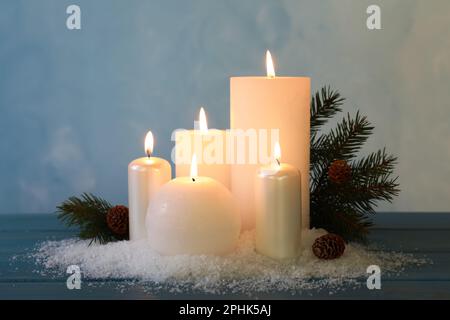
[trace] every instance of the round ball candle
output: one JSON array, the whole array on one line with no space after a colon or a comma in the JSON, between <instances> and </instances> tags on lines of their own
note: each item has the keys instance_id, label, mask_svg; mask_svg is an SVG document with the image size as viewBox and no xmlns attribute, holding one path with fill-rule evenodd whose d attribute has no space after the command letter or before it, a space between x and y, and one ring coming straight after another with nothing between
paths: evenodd
<instances>
[{"instance_id":1,"label":"round ball candle","mask_svg":"<svg viewBox=\"0 0 450 320\"><path fill-rule=\"evenodd\" d=\"M276 77L269 51L266 56L267 77L231 77L230 82L230 119L231 129L279 129L279 141L283 148L283 159L300 170L302 183L302 201L303 227L309 228L309 179L310 145L310 78L306 77ZM255 207L253 182L259 168L268 164L260 162L253 164L233 164L231 170L231 190L240 208L243 219L243 229L252 229L255 225Z\"/></svg>"},{"instance_id":2,"label":"round ball candle","mask_svg":"<svg viewBox=\"0 0 450 320\"><path fill-rule=\"evenodd\" d=\"M189 176L192 156L195 154L197 158L198 169L199 175L210 177L220 182L230 190L230 167L226 162L226 130L208 129L205 111L202 107L199 114L199 130L177 130L175 133L175 153L176 177L184 177Z\"/></svg>"},{"instance_id":3,"label":"round ball candle","mask_svg":"<svg viewBox=\"0 0 450 320\"><path fill-rule=\"evenodd\" d=\"M162 187L149 206L146 221L149 245L158 252L166 255L187 254L191 255L204 254L226 254L234 249L239 238L241 221L230 191L217 181L209 177L197 176L196 160L194 155L192 161L191 177L179 177L171 181Z\"/></svg>"},{"instance_id":4,"label":"round ball candle","mask_svg":"<svg viewBox=\"0 0 450 320\"><path fill-rule=\"evenodd\" d=\"M256 247L257 251L272 258L279 259L293 258L298 256L300 251L302 223L301 206L301 178L298 169L288 164L279 162L281 154L278 143L275 148L277 162L271 166L261 168L256 176L255 195L256 219Z\"/></svg>"},{"instance_id":5,"label":"round ball candle","mask_svg":"<svg viewBox=\"0 0 450 320\"><path fill-rule=\"evenodd\" d=\"M153 134L149 131L146 136L145 143L145 151L148 157L143 157L132 161L128 167L129 216L129 232L130 240L137 240L146 238L145 219L149 202L162 185L171 180L171 168L169 162L160 158L151 156L153 149Z\"/></svg>"}]
</instances>

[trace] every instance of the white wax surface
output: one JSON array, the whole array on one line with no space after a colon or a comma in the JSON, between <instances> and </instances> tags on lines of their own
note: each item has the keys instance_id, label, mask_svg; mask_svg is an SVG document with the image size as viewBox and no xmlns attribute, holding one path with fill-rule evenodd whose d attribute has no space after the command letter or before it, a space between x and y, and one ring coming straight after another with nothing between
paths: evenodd
<instances>
[{"instance_id":1,"label":"white wax surface","mask_svg":"<svg viewBox=\"0 0 450 320\"><path fill-rule=\"evenodd\" d=\"M163 159L155 157L142 157L131 162L128 167L128 181L129 203L129 224L130 240L137 240L146 238L145 219L149 202L162 185L169 181L171 178L171 168L169 162Z\"/></svg>"},{"instance_id":2,"label":"white wax surface","mask_svg":"<svg viewBox=\"0 0 450 320\"><path fill-rule=\"evenodd\" d=\"M194 182L191 177L178 177L163 186L150 204L146 220L149 245L155 250L163 254L171 255L180 254L224 254L232 251L235 247L239 237L241 220L230 191L214 179L207 177L196 177Z\"/></svg>"},{"instance_id":3,"label":"white wax surface","mask_svg":"<svg viewBox=\"0 0 450 320\"><path fill-rule=\"evenodd\" d=\"M300 251L302 223L301 204L301 180L299 171L291 165L282 163L278 170L274 171L273 167L265 168L261 169L256 177L255 190L256 226L256 247L257 251L270 257L277 259L293 258L298 256Z\"/></svg>"},{"instance_id":4,"label":"white wax surface","mask_svg":"<svg viewBox=\"0 0 450 320\"><path fill-rule=\"evenodd\" d=\"M230 113L231 129L279 129L279 141L282 151L282 161L294 166L300 170L302 183L302 201L303 227L309 228L309 168L310 146L310 78L302 77L277 77L273 78L261 77L232 77L230 81ZM258 169L266 163L258 163L256 164L237 164L232 166L231 173L231 189L240 207L243 218L243 229L252 229L255 225L254 179Z\"/></svg>"}]
</instances>

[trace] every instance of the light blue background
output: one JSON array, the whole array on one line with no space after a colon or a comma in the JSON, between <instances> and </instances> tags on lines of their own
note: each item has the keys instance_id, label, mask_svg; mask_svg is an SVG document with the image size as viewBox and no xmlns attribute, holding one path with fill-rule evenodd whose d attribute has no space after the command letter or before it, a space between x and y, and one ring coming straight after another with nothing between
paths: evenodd
<instances>
[{"instance_id":1,"label":"light blue background","mask_svg":"<svg viewBox=\"0 0 450 320\"><path fill-rule=\"evenodd\" d=\"M186 1L70 1L46 0L36 1L0 0L0 212L49 212L66 197L88 191L101 195L115 203L127 203L127 165L130 160L143 155L143 140L146 130L152 129L156 138L156 154L169 159L172 146L170 136L173 129L192 126L200 105L206 106L211 127L226 128L229 122L229 76L264 75L264 50L270 49L276 60L277 73L281 75L307 75L311 77L314 90L327 83L338 89L349 99L345 110L354 113L359 108L376 126L375 135L370 139L366 151L385 146L399 157L398 173L403 191L393 204L381 205L380 210L440 211L450 209L450 18L450 1L419 1L406 0L390 1L305 1L243 0L227 1L190 0ZM365 25L368 4L379 4L382 9L382 31L368 31ZM66 6L77 3L82 9L82 31L69 31L66 27Z\"/></svg>"}]
</instances>

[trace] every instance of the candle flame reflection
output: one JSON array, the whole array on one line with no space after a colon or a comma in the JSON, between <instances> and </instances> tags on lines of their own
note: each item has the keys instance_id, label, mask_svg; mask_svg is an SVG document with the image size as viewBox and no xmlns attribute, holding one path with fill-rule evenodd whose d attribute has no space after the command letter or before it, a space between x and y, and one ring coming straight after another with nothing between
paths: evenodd
<instances>
[{"instance_id":1,"label":"candle flame reflection","mask_svg":"<svg viewBox=\"0 0 450 320\"><path fill-rule=\"evenodd\" d=\"M275 76L275 72L272 57L269 50L267 50L266 53L266 63L267 77L270 78L274 78Z\"/></svg>"},{"instance_id":2,"label":"candle flame reflection","mask_svg":"<svg viewBox=\"0 0 450 320\"><path fill-rule=\"evenodd\" d=\"M148 131L145 138L145 152L150 159L150 157L153 151L154 144L154 140L153 135L151 131Z\"/></svg>"}]
</instances>

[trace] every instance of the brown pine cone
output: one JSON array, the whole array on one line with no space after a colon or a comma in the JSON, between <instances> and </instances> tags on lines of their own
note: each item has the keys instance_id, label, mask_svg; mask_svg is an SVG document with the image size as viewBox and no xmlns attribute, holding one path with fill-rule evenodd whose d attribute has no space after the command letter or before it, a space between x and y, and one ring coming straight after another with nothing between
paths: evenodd
<instances>
[{"instance_id":1,"label":"brown pine cone","mask_svg":"<svg viewBox=\"0 0 450 320\"><path fill-rule=\"evenodd\" d=\"M127 207L122 205L117 206L113 207L108 211L106 218L109 229L117 235L120 236L127 236L129 231L129 212Z\"/></svg>"},{"instance_id":2,"label":"brown pine cone","mask_svg":"<svg viewBox=\"0 0 450 320\"><path fill-rule=\"evenodd\" d=\"M326 259L326 260L339 258L344 252L345 248L345 242L341 236L334 234L330 233L320 237L316 239L312 247L313 252L318 258L322 259Z\"/></svg>"},{"instance_id":3,"label":"brown pine cone","mask_svg":"<svg viewBox=\"0 0 450 320\"><path fill-rule=\"evenodd\" d=\"M351 178L352 174L352 170L351 168L345 160L337 160L333 161L329 168L328 173L329 180L336 184L342 184L348 182Z\"/></svg>"}]
</instances>

